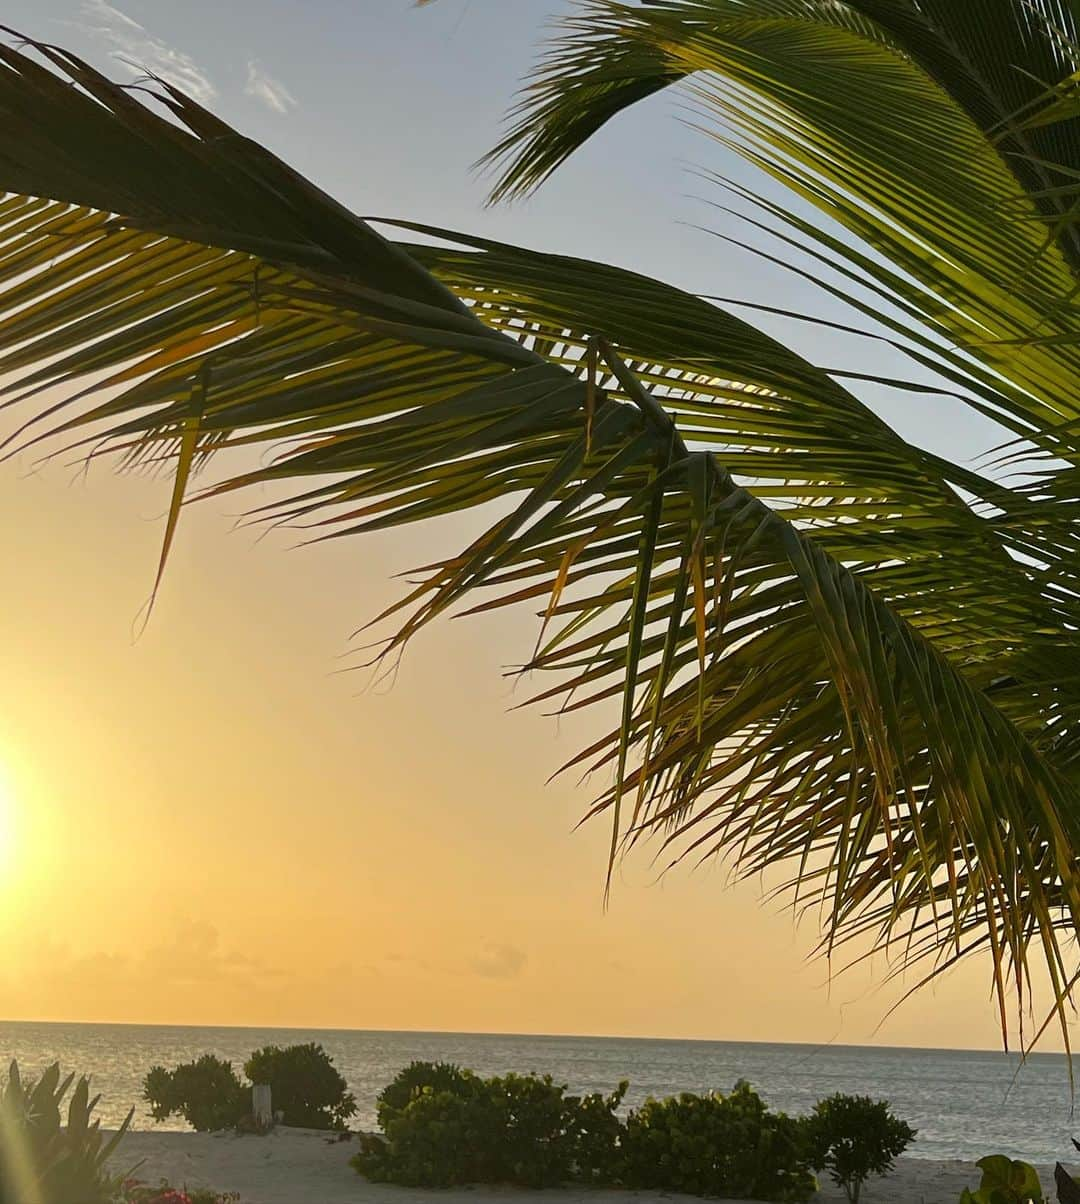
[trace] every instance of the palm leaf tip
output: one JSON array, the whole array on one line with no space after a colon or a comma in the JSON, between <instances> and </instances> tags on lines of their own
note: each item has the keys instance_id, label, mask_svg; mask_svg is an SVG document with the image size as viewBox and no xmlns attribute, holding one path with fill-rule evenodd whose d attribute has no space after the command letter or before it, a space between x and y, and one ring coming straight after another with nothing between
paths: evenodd
<instances>
[{"instance_id":1,"label":"palm leaf tip","mask_svg":"<svg viewBox=\"0 0 1080 1204\"><path fill-rule=\"evenodd\" d=\"M519 102L510 111L506 136L476 165L497 175L489 199L495 202L521 197L536 189L569 157L621 111L677 82L685 75L651 43L632 37L634 15L632 7L603 0L585 0L576 10L561 19L547 56L542 60L523 89Z\"/></svg>"}]
</instances>

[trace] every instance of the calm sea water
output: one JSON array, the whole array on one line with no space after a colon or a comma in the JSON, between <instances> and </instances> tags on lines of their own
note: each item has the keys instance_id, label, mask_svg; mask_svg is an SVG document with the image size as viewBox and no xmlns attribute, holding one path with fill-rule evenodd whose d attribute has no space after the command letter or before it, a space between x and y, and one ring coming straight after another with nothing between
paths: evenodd
<instances>
[{"instance_id":1,"label":"calm sea water","mask_svg":"<svg viewBox=\"0 0 1080 1204\"><path fill-rule=\"evenodd\" d=\"M895 1111L920 1131L912 1153L923 1158L975 1160L989 1152L1004 1151L1038 1164L1075 1160L1069 1137L1080 1132L1080 1114L1074 1119L1066 1058L1052 1054L1035 1054L1022 1066L1002 1053L610 1038L29 1023L0 1022L0 1054L31 1073L58 1059L65 1068L91 1074L96 1089L104 1094L99 1108L106 1123L117 1123L132 1105L136 1106L135 1128L153 1127L141 1098L141 1079L153 1064L172 1065L210 1051L240 1065L254 1048L270 1043L322 1042L344 1075L359 1102L359 1127L374 1127L374 1101L379 1090L401 1066L414 1059L451 1061L487 1074L511 1071L549 1073L578 1091L609 1090L623 1077L632 1081L627 1103L682 1091L728 1090L741 1077L749 1080L772 1106L794 1114L806 1112L819 1097L840 1091L889 1099Z\"/></svg>"}]
</instances>

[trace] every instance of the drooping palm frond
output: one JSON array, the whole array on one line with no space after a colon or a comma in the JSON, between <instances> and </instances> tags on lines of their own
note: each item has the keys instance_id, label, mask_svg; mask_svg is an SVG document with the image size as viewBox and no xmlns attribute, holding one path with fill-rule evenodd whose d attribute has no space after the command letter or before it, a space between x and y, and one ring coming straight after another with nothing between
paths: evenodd
<instances>
[{"instance_id":1,"label":"drooping palm frond","mask_svg":"<svg viewBox=\"0 0 1080 1204\"><path fill-rule=\"evenodd\" d=\"M641 6L588 0L527 90L511 132L492 158L507 163L496 196L533 188L606 120L636 99L636 82L644 75L658 88L684 79L715 124L716 137L849 231L853 240L838 239L826 226L727 184L763 209L765 228L785 248L797 248L819 264L839 295L914 349L918 359L964 391L971 405L1047 456L1074 462L1077 453L1074 379L1080 360L1072 337L1076 227L1068 214L1072 201L1051 187L1063 171L1080 171L1080 138L1073 122L1030 128L1024 118L1052 82L1072 73L1075 23L1068 9L1052 0L1041 4L1002 0L980 6L977 21L968 6L931 0L653 0Z\"/></svg>"},{"instance_id":2,"label":"drooping palm frond","mask_svg":"<svg viewBox=\"0 0 1080 1204\"><path fill-rule=\"evenodd\" d=\"M42 434L134 458L176 459L167 546L196 461L267 442L282 450L265 468L238 467L211 491L276 481L281 493L263 514L342 536L500 502L500 515L465 549L453 549L395 609L400 623L387 654L448 607L532 602L544 619L528 668L555 674L539 692L565 711L611 699L620 714L615 728L576 761L611 774L594 808L611 816L614 848L658 831L676 856L721 850L747 871L788 863L804 900L823 907L828 944L875 929L905 963L991 951L1004 1026L1006 988L1039 953L1062 1008L1073 976L1066 940L1080 925L1080 803L1075 762L1078 702L1073 596L1063 581L1072 531L1067 506L1011 489L906 443L832 377L712 304L621 270L434 231L450 249L392 242L171 88L157 87L166 118L65 53L39 45L45 66L19 50L0 48L0 373L6 398L30 410ZM923 352L970 387L982 405L1049 440L1043 354L1015 384L996 366L980 369L927 337ZM1063 254L1006 253L1035 266L1007 313L1018 328L1040 295L1070 278ZM987 191L1020 241L1035 227L1015 211L1026 195L1013 174L988 169ZM1054 564L1016 557L1023 541L1057 548ZM912 311L930 288L915 274L910 303ZM986 267L991 248L979 240L969 259Z\"/></svg>"},{"instance_id":3,"label":"drooping palm frond","mask_svg":"<svg viewBox=\"0 0 1080 1204\"><path fill-rule=\"evenodd\" d=\"M709 450L788 520L935 644L1070 776L1064 732L1074 731L1075 648L1061 615L1002 544L999 531L960 500L957 491L1009 505L1008 490L908 444L831 378L739 320L688 294L628 272L427 229L476 249L469 253L414 246L411 251L498 328L531 333L570 365L583 362L589 330L604 329L693 447ZM874 809L873 770L860 788L847 775L843 696L831 696L820 645L795 652L802 583L791 578L792 561L754 568L751 554L725 604L718 581L706 590L714 604L691 629L688 598L693 586L676 568L660 600L686 618L681 655L673 632L657 625L653 647L662 684L648 678L646 688L666 690L665 657L699 668L655 712L668 716L659 756L650 745L662 725L646 707L641 710L642 766L633 781L638 832L665 826L675 856L736 848L748 873L796 855L805 870L819 851L840 859L804 876L801 886L815 900L835 888L838 902L850 888L827 878L848 856L846 823L858 824L866 877L850 895L860 900L848 932L880 922L882 940L898 921L894 900L877 909L865 905L871 896L897 887L897 867L887 855L892 814ZM583 639L572 625L570 647L553 638L533 666L578 670L548 695L600 697L623 690L621 647L606 655L611 626ZM948 891L962 879L939 862L936 889L922 879L906 901L921 898L910 919L917 936L911 960L940 952L941 927L917 919L918 907L964 915ZM770 713L766 680L772 669L806 689L811 715L791 713L792 728L812 742L785 744L789 713L803 704L785 692ZM505 578L528 596L547 597L549 567L541 562L519 567ZM957 733L928 736L924 718L889 747L937 749L956 744ZM1003 951L1006 943L986 929L987 912L973 905L962 930ZM902 836L912 858L926 851L930 806ZM618 759L619 732L591 751L599 764ZM827 809L840 780L851 790L849 811ZM740 730L749 706L765 707L762 725ZM571 617L598 609L591 597L560 609ZM614 600L629 601L630 580L616 582ZM621 566L630 574L636 559L632 542ZM708 655L694 645L702 628L708 633ZM700 708L716 709L712 723L703 723ZM836 742L826 737L830 706ZM587 562L583 575L606 571ZM844 604L831 595L833 617ZM895 711L911 715L908 698ZM894 803L904 794L885 788Z\"/></svg>"},{"instance_id":4,"label":"drooping palm frond","mask_svg":"<svg viewBox=\"0 0 1080 1204\"><path fill-rule=\"evenodd\" d=\"M647 0L639 5L593 0L578 7L525 92L506 140L489 157L505 167L495 193L503 197L535 187L609 119L644 96L683 82L717 140L783 185L802 202L788 207L717 174L716 182L759 211L749 216L752 250L772 240L780 263L791 250L821 269L814 282L863 314L875 330L1014 436L1011 459L1026 470L1026 481L1005 494L961 485L991 535L1052 610L1061 643L1072 643L1077 624L1078 517L1076 388L1080 329L1077 295L1080 132L1073 90L1078 68L1077 7L1052 0L964 5L940 0ZM1075 763L1076 741L1071 722L1035 708L1022 718L1030 678L1009 672L987 691L1029 734L1042 726L1054 759L1064 768ZM1051 670L1036 694L1061 700L1071 690L1072 672ZM1029 641L1038 620L1011 627L1014 653Z\"/></svg>"}]
</instances>

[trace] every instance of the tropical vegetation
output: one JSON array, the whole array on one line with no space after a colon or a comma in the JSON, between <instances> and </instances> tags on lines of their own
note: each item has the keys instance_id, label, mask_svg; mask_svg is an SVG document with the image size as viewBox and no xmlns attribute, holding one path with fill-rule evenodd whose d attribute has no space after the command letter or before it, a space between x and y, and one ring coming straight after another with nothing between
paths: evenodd
<instances>
[{"instance_id":1,"label":"tropical vegetation","mask_svg":"<svg viewBox=\"0 0 1080 1204\"><path fill-rule=\"evenodd\" d=\"M809 1150L809 1163L815 1170L828 1172L835 1183L843 1189L849 1204L858 1204L863 1184L871 1177L888 1174L893 1168L895 1158L902 1154L915 1138L916 1132L904 1121L892 1115L886 1101L877 1101L865 1096L835 1094L818 1102L804 1122L803 1135Z\"/></svg>"},{"instance_id":2,"label":"tropical vegetation","mask_svg":"<svg viewBox=\"0 0 1080 1204\"><path fill-rule=\"evenodd\" d=\"M1044 1195L1039 1175L1035 1168L1026 1162L1012 1159L1005 1155L998 1154L985 1157L976 1163L982 1175L979 1186L976 1190L964 1189L958 1204L1051 1204L1051 1197ZM1054 1179L1056 1204L1080 1204L1080 1180L1075 1179L1059 1161L1055 1166Z\"/></svg>"},{"instance_id":3,"label":"tropical vegetation","mask_svg":"<svg viewBox=\"0 0 1080 1204\"><path fill-rule=\"evenodd\" d=\"M977 1165L981 1172L980 1187L974 1191L965 1188L958 1204L1045 1204L1041 1183L1037 1172L1031 1165L1021 1161L1012 1160L1003 1155L993 1155L981 1159Z\"/></svg>"},{"instance_id":4,"label":"tropical vegetation","mask_svg":"<svg viewBox=\"0 0 1080 1204\"><path fill-rule=\"evenodd\" d=\"M270 1045L254 1051L243 1066L248 1082L242 1081L230 1063L210 1053L171 1069L154 1065L144 1078L143 1098L151 1105L151 1118L160 1123L178 1114L197 1131L217 1131L239 1127L250 1128L252 1084L269 1085L273 1110L290 1127L344 1131L348 1119L356 1113L356 1103L344 1079L321 1044L305 1043L284 1047Z\"/></svg>"},{"instance_id":5,"label":"tropical vegetation","mask_svg":"<svg viewBox=\"0 0 1080 1204\"><path fill-rule=\"evenodd\" d=\"M376 1115L380 1128L385 1132L393 1121L399 1118L415 1097L423 1093L441 1094L445 1092L464 1099L480 1087L482 1080L473 1072L452 1063L415 1060L401 1069L379 1093L376 1100Z\"/></svg>"},{"instance_id":6,"label":"tropical vegetation","mask_svg":"<svg viewBox=\"0 0 1080 1204\"><path fill-rule=\"evenodd\" d=\"M209 1053L190 1062L181 1064L170 1070L159 1065L152 1066L143 1080L143 1098L150 1106L150 1115L155 1122L164 1122L175 1116L180 1116L196 1131L211 1132L234 1128L250 1110L250 1086L245 1086L229 1062Z\"/></svg>"},{"instance_id":7,"label":"tropical vegetation","mask_svg":"<svg viewBox=\"0 0 1080 1204\"><path fill-rule=\"evenodd\" d=\"M256 1050L245 1063L244 1071L251 1084L269 1084L274 1112L280 1112L287 1126L342 1131L357 1110L354 1095L347 1090L347 1083L321 1044L312 1042L283 1047L269 1045Z\"/></svg>"},{"instance_id":8,"label":"tropical vegetation","mask_svg":"<svg viewBox=\"0 0 1080 1204\"><path fill-rule=\"evenodd\" d=\"M404 1068L378 1096L377 1111L382 1134L360 1134L360 1151L352 1161L353 1168L370 1180L414 1186L441 1187L479 1183L509 1183L533 1188L552 1187L571 1182L606 1185L619 1181L621 1122L617 1114L628 1085L624 1081L611 1094L568 1095L566 1085L555 1083L551 1076L510 1074L486 1078L448 1064L415 1062Z\"/></svg>"},{"instance_id":9,"label":"tropical vegetation","mask_svg":"<svg viewBox=\"0 0 1080 1204\"><path fill-rule=\"evenodd\" d=\"M13 1060L0 1096L0 1204L239 1204L239 1194L201 1189L176 1188L163 1179L155 1187L135 1177L137 1166L124 1170L119 1148L131 1124L135 1109L131 1109L115 1133L102 1134L99 1120L93 1115L101 1096L91 1095L89 1077L62 1076L59 1064L50 1065L37 1079L25 1079Z\"/></svg>"},{"instance_id":10,"label":"tropical vegetation","mask_svg":"<svg viewBox=\"0 0 1080 1204\"><path fill-rule=\"evenodd\" d=\"M360 1151L351 1163L367 1179L410 1186L443 1187L480 1183L513 1183L537 1188L572 1183L738 1199L805 1201L817 1190L813 1169L828 1169L853 1202L870 1174L886 1174L916 1135L906 1123L893 1116L885 1102L838 1094L820 1102L808 1117L792 1117L770 1110L749 1084L740 1081L730 1093L683 1094L662 1100L650 1098L625 1114L622 1106L629 1084L624 1081L610 1094L571 1095L549 1076L511 1074L486 1078L451 1064L415 1062L403 1068L377 1099L380 1133L359 1135Z\"/></svg>"},{"instance_id":11,"label":"tropical vegetation","mask_svg":"<svg viewBox=\"0 0 1080 1204\"><path fill-rule=\"evenodd\" d=\"M1054 1005L1024 1040L1065 1012L1078 969L1069 943L1080 931L1080 566L1077 525L1080 448L1078 32L1076 0L579 0L522 95L505 140L493 153L497 199L532 190L605 124L650 95L680 85L716 150L709 179L723 205L741 213L748 248L811 282L851 317L824 320L909 365L904 379L810 362L721 303L617 267L400 222L376 228L163 80L122 88L61 48L13 39L0 48L0 367L4 397L27 416L11 447L66 446L128 465L170 465L174 484L163 540L163 568L185 500L263 485L252 516L334 538L467 513L478 534L440 556L382 619L392 624L377 663L388 667L421 628L453 608L483 611L521 601L541 611L539 640L522 668L543 681L535 696L562 713L599 706L611 728L570 763L608 775L590 812L611 824L611 857L652 836L669 862L723 855L745 875L776 869L799 906L821 910L823 952L881 944L917 983L978 952L989 960L1005 1039L1010 995L1021 1017L1030 1003L1029 976L1046 975ZM978 465L914 443L866 403L869 384L984 420L1001 436L998 457ZM738 156L762 186L729 177Z\"/></svg>"},{"instance_id":12,"label":"tropical vegetation","mask_svg":"<svg viewBox=\"0 0 1080 1204\"><path fill-rule=\"evenodd\" d=\"M741 1081L730 1094L683 1095L663 1100L650 1099L627 1117L622 1144L622 1180L629 1187L710 1197L784 1201L807 1201L817 1188L800 1120L770 1111L749 1084Z\"/></svg>"},{"instance_id":13,"label":"tropical vegetation","mask_svg":"<svg viewBox=\"0 0 1080 1204\"><path fill-rule=\"evenodd\" d=\"M134 1112L129 1112L120 1129L106 1140L93 1113L100 1097L91 1095L88 1077L62 1076L59 1064L50 1065L37 1079L25 1080L13 1060L0 1099L0 1204L115 1204L124 1176L109 1169L108 1162L128 1129Z\"/></svg>"}]
</instances>

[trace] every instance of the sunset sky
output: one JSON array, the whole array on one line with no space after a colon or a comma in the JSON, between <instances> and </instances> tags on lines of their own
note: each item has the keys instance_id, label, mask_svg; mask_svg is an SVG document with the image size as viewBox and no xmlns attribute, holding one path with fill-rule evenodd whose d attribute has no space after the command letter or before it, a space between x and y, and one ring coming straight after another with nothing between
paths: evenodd
<instances>
[{"instance_id":1,"label":"sunset sky","mask_svg":"<svg viewBox=\"0 0 1080 1204\"><path fill-rule=\"evenodd\" d=\"M599 730L600 718L556 721L512 707L520 696L502 670L529 652L536 628L529 612L444 622L419 638L393 682L371 691L363 674L339 672L352 630L398 595L394 575L469 535L445 527L295 549L295 536L234 528L240 501L211 501L186 513L153 619L138 635L138 616L153 581L169 482L23 457L0 466L0 549L7 586L0 616L0 1018L577 1033L995 1047L999 1036L986 967L972 964L877 1027L897 995L876 964L826 986L827 967L806 961L817 933L761 899L762 883L729 884L722 868L680 869L659 880L646 850L619 871L607 913L601 897L609 833L602 822L572 831L599 785L546 777ZM696 228L731 229L695 166L724 164L724 151L679 122L680 100L666 97L628 115L592 143L531 202L489 210L471 163L495 141L502 113L552 18L567 7L552 0L445 0L419 11L407 0L117 0L6 0L4 22L65 45L125 79L127 59L164 73L359 212L407 217L615 262L704 293L745 297L789 309L825 307L807 287ZM865 392L907 435L942 450L976 455L989 440L941 399ZM859 344L771 324L825 367L867 367ZM911 375L875 350L874 371Z\"/></svg>"}]
</instances>

